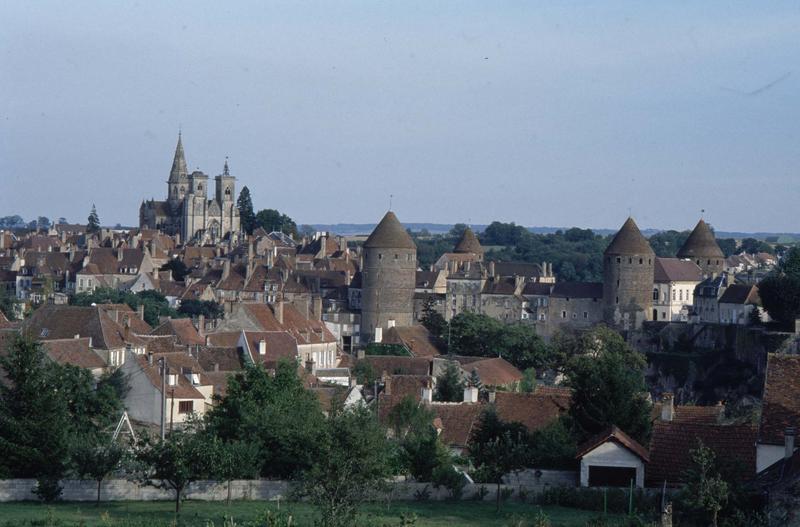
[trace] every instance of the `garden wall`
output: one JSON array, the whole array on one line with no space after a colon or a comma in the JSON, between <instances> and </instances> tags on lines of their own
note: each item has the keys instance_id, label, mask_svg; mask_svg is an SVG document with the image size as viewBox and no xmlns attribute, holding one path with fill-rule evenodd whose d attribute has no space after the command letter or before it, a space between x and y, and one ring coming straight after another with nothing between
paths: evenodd
<instances>
[{"instance_id":1,"label":"garden wall","mask_svg":"<svg viewBox=\"0 0 800 527\"><path fill-rule=\"evenodd\" d=\"M173 490L159 489L123 479L112 479L102 482L101 501L143 501L174 500ZM502 487L513 490L515 496L521 488L526 493L539 492L549 486L575 486L577 482L577 472L561 471L541 471L537 474L527 471L507 479ZM286 499L289 494L290 485L287 481L264 480L234 480L231 486L231 495L234 500L273 500ZM449 490L443 488L435 489L432 484L398 481L392 484L388 498L400 501L409 501L417 499L424 494L431 500L442 500L450 498ZM34 491L37 480L29 479L0 480L0 502L34 500L38 499ZM191 484L184 496L188 499L211 501L222 501L227 499L227 485L216 481L199 481ZM62 480L63 491L61 499L65 501L95 501L97 493L96 482L77 480ZM471 499L483 493L483 499L490 500L495 498L496 485L468 484L462 492L462 499Z\"/></svg>"}]
</instances>

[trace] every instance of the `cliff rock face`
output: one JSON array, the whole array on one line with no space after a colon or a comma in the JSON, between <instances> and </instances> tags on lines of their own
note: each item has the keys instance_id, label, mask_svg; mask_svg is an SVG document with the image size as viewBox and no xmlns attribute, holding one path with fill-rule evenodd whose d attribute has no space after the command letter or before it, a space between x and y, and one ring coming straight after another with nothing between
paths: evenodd
<instances>
[{"instance_id":1,"label":"cliff rock face","mask_svg":"<svg viewBox=\"0 0 800 527\"><path fill-rule=\"evenodd\" d=\"M719 401L731 403L761 397L767 353L796 350L798 341L795 334L768 331L758 328L714 324L646 323L640 330L629 333L629 343L636 349L647 355L649 365L647 375L654 396L667 391L675 394L677 403L713 404Z\"/></svg>"}]
</instances>

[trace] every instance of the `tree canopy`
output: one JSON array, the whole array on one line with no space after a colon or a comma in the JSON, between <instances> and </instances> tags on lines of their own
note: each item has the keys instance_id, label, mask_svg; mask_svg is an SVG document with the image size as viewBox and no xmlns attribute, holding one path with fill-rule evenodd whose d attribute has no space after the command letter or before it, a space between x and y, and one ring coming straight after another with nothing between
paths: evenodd
<instances>
[{"instance_id":1,"label":"tree canopy","mask_svg":"<svg viewBox=\"0 0 800 527\"><path fill-rule=\"evenodd\" d=\"M298 230L295 221L287 215L280 212L274 209L262 209L256 214L255 219L254 228L261 227L268 232L278 231L294 237L298 237Z\"/></svg>"},{"instance_id":2,"label":"tree canopy","mask_svg":"<svg viewBox=\"0 0 800 527\"><path fill-rule=\"evenodd\" d=\"M95 205L93 204L89 215L87 219L87 225L86 232L90 234L96 233L100 231L100 222Z\"/></svg>"},{"instance_id":3,"label":"tree canopy","mask_svg":"<svg viewBox=\"0 0 800 527\"><path fill-rule=\"evenodd\" d=\"M618 333L603 326L599 326L579 338L581 353L572 357L566 366L567 383L573 390L570 412L581 440L601 432L612 425L616 425L631 437L643 444L649 439L651 406L648 402L644 374L646 363L642 355L630 348Z\"/></svg>"},{"instance_id":4,"label":"tree canopy","mask_svg":"<svg viewBox=\"0 0 800 527\"><path fill-rule=\"evenodd\" d=\"M788 326L793 324L796 318L800 317L800 248L796 247L789 249L780 264L763 280L759 284L759 293L763 306L773 320Z\"/></svg>"},{"instance_id":5,"label":"tree canopy","mask_svg":"<svg viewBox=\"0 0 800 527\"><path fill-rule=\"evenodd\" d=\"M242 228L247 234L251 234L256 224L256 217L254 211L251 195L248 187L243 185L237 200L237 206L240 216L240 223Z\"/></svg>"}]
</instances>

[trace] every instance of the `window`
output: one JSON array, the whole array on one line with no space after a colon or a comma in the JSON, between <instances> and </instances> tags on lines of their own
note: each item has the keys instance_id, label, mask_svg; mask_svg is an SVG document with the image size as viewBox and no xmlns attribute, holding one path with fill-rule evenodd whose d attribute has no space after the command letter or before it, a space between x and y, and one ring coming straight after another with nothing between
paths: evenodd
<instances>
[{"instance_id":1,"label":"window","mask_svg":"<svg viewBox=\"0 0 800 527\"><path fill-rule=\"evenodd\" d=\"M382 260L382 253L379 253L378 255L378 259L381 260Z\"/></svg>"},{"instance_id":2,"label":"window","mask_svg":"<svg viewBox=\"0 0 800 527\"><path fill-rule=\"evenodd\" d=\"M544 313L541 313L539 316L539 320L541 321L545 321L546 319L546 317Z\"/></svg>"},{"instance_id":3,"label":"window","mask_svg":"<svg viewBox=\"0 0 800 527\"><path fill-rule=\"evenodd\" d=\"M643 258L640 258L639 260L639 264L642 265L643 263Z\"/></svg>"},{"instance_id":4,"label":"window","mask_svg":"<svg viewBox=\"0 0 800 527\"><path fill-rule=\"evenodd\" d=\"M575 312L572 313L572 318L575 319L577 318L577 313Z\"/></svg>"},{"instance_id":5,"label":"window","mask_svg":"<svg viewBox=\"0 0 800 527\"><path fill-rule=\"evenodd\" d=\"M677 292L678 291L674 290L672 292L672 300L675 301L677 300Z\"/></svg>"},{"instance_id":6,"label":"window","mask_svg":"<svg viewBox=\"0 0 800 527\"><path fill-rule=\"evenodd\" d=\"M629 257L628 262L630 264L632 264L632 260L633 261L632 257Z\"/></svg>"},{"instance_id":7,"label":"window","mask_svg":"<svg viewBox=\"0 0 800 527\"><path fill-rule=\"evenodd\" d=\"M396 255L395 253L394 258L396 262L399 258L399 255L397 254Z\"/></svg>"},{"instance_id":8,"label":"window","mask_svg":"<svg viewBox=\"0 0 800 527\"><path fill-rule=\"evenodd\" d=\"M653 291L652 298L654 301L658 301L659 299L659 293L657 288L654 288Z\"/></svg>"},{"instance_id":9,"label":"window","mask_svg":"<svg viewBox=\"0 0 800 527\"><path fill-rule=\"evenodd\" d=\"M615 297L615 303L618 304L619 304L619 297L617 297L619 296Z\"/></svg>"},{"instance_id":10,"label":"window","mask_svg":"<svg viewBox=\"0 0 800 527\"><path fill-rule=\"evenodd\" d=\"M588 311L584 311L583 313L583 317L584 319L588 319Z\"/></svg>"},{"instance_id":11,"label":"window","mask_svg":"<svg viewBox=\"0 0 800 527\"><path fill-rule=\"evenodd\" d=\"M179 401L179 414L183 414L192 413L193 411L193 401Z\"/></svg>"},{"instance_id":12,"label":"window","mask_svg":"<svg viewBox=\"0 0 800 527\"><path fill-rule=\"evenodd\" d=\"M621 263L621 258L619 257L616 258L616 263L619 263L617 264Z\"/></svg>"},{"instance_id":13,"label":"window","mask_svg":"<svg viewBox=\"0 0 800 527\"><path fill-rule=\"evenodd\" d=\"M682 301L683 299L683 290L680 290L679 293L679 300Z\"/></svg>"}]
</instances>

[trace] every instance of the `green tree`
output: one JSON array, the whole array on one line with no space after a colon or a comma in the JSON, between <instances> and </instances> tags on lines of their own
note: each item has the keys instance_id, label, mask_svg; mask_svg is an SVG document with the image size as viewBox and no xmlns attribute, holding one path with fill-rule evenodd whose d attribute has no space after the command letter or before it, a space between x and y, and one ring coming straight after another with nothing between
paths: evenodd
<instances>
[{"instance_id":1,"label":"green tree","mask_svg":"<svg viewBox=\"0 0 800 527\"><path fill-rule=\"evenodd\" d=\"M459 355L489 357L502 357L519 369L551 367L553 357L550 347L537 335L533 326L521 324L507 324L482 314L463 312L453 318L450 323L450 353Z\"/></svg>"},{"instance_id":2,"label":"green tree","mask_svg":"<svg viewBox=\"0 0 800 527\"><path fill-rule=\"evenodd\" d=\"M362 406L351 410L335 408L323 423L321 436L319 440L320 452L304 472L300 481L301 490L318 509L320 527L348 527L355 524L359 505L368 498L372 491L381 487L389 473L389 447L384 430L370 411Z\"/></svg>"},{"instance_id":3,"label":"green tree","mask_svg":"<svg viewBox=\"0 0 800 527\"><path fill-rule=\"evenodd\" d=\"M708 519L714 527L718 525L719 514L727 504L730 496L730 486L723 478L716 467L716 457L713 451L698 440L697 448L691 451L692 467L686 472L686 484L682 493L682 497L688 505L706 514Z\"/></svg>"},{"instance_id":4,"label":"green tree","mask_svg":"<svg viewBox=\"0 0 800 527\"><path fill-rule=\"evenodd\" d=\"M759 283L759 295L764 306L771 318L785 325L790 326L800 314L800 248L794 247L788 251L781 262L774 271Z\"/></svg>"},{"instance_id":5,"label":"green tree","mask_svg":"<svg viewBox=\"0 0 800 527\"><path fill-rule=\"evenodd\" d=\"M87 225L86 232L91 235L100 231L100 221L94 204L92 204L92 208L87 220Z\"/></svg>"},{"instance_id":6,"label":"green tree","mask_svg":"<svg viewBox=\"0 0 800 527\"><path fill-rule=\"evenodd\" d=\"M440 439L438 434L433 425L434 414L427 406L419 404L413 396L406 396L396 405L392 409L387 418L387 422L399 447L399 458L401 469L419 481L432 481L434 470L441 465L451 466L452 461L446 447Z\"/></svg>"},{"instance_id":7,"label":"green tree","mask_svg":"<svg viewBox=\"0 0 800 527\"><path fill-rule=\"evenodd\" d=\"M436 379L436 388L434 397L437 401L448 402L461 402L463 398L464 385L460 367L454 362L447 362L443 371Z\"/></svg>"},{"instance_id":8,"label":"green tree","mask_svg":"<svg viewBox=\"0 0 800 527\"><path fill-rule=\"evenodd\" d=\"M435 309L435 301L433 297L428 297L424 303L422 316L420 322L434 337L442 337L446 334L447 323L443 316Z\"/></svg>"},{"instance_id":9,"label":"green tree","mask_svg":"<svg viewBox=\"0 0 800 527\"><path fill-rule=\"evenodd\" d=\"M648 240L657 257L666 257L671 258L676 256L677 252L683 245L690 235L690 231L684 231L666 230L650 236Z\"/></svg>"},{"instance_id":10,"label":"green tree","mask_svg":"<svg viewBox=\"0 0 800 527\"><path fill-rule=\"evenodd\" d=\"M16 314L15 309L16 301L14 297L4 288L0 288L0 311L7 319L12 321L16 319Z\"/></svg>"},{"instance_id":11,"label":"green tree","mask_svg":"<svg viewBox=\"0 0 800 527\"><path fill-rule=\"evenodd\" d=\"M93 479L97 484L96 507L100 506L102 483L112 472L119 468L125 454L125 450L117 444L95 444L91 439L87 438L73 451L72 458L76 472L80 477Z\"/></svg>"},{"instance_id":12,"label":"green tree","mask_svg":"<svg viewBox=\"0 0 800 527\"><path fill-rule=\"evenodd\" d=\"M162 271L170 271L173 280L179 282L183 282L185 278L190 272L184 262L176 258L172 258L159 269Z\"/></svg>"},{"instance_id":13,"label":"green tree","mask_svg":"<svg viewBox=\"0 0 800 527\"><path fill-rule=\"evenodd\" d=\"M641 443L646 443L649 437L651 405L648 401L644 376L646 363L642 355L631 349L618 333L603 326L599 326L581 337L582 353L571 358L566 369L567 383L574 390L569 412L572 417L582 440L601 432L613 424Z\"/></svg>"},{"instance_id":14,"label":"green tree","mask_svg":"<svg viewBox=\"0 0 800 527\"><path fill-rule=\"evenodd\" d=\"M483 389L483 385L479 374L477 370L473 368L470 373L468 381L469 385L481 390Z\"/></svg>"},{"instance_id":15,"label":"green tree","mask_svg":"<svg viewBox=\"0 0 800 527\"><path fill-rule=\"evenodd\" d=\"M190 483L211 476L216 462L216 450L213 444L207 440L206 435L200 433L192 426L185 429L172 432L163 440L146 438L137 446L136 457L143 468L139 479L146 484L159 488L172 489L175 494L175 513L179 514L184 492Z\"/></svg>"},{"instance_id":16,"label":"green tree","mask_svg":"<svg viewBox=\"0 0 800 527\"><path fill-rule=\"evenodd\" d=\"M0 383L0 472L19 478L38 478L40 495L46 502L57 498L61 490L58 483L65 471L70 447L71 421L66 397L61 393L56 374L40 345L28 337L17 334L13 339L6 355L0 354L0 370L5 372L6 382Z\"/></svg>"},{"instance_id":17,"label":"green tree","mask_svg":"<svg viewBox=\"0 0 800 527\"><path fill-rule=\"evenodd\" d=\"M355 377L358 384L365 386L365 388L373 384L379 377L378 373L375 370L371 363L365 360L358 360L353 368L352 373Z\"/></svg>"},{"instance_id":18,"label":"green tree","mask_svg":"<svg viewBox=\"0 0 800 527\"><path fill-rule=\"evenodd\" d=\"M255 443L259 449L258 465L262 476L267 477L289 478L308 468L316 456L324 422L324 418L316 395L306 389L298 375L296 364L289 361L280 361L273 375L261 365L248 365L245 369L229 379L227 396L206 415L209 432L226 442L246 441Z\"/></svg>"},{"instance_id":19,"label":"green tree","mask_svg":"<svg viewBox=\"0 0 800 527\"><path fill-rule=\"evenodd\" d=\"M523 377L520 383L520 391L524 393L534 393L537 382L536 371L534 368L528 368L523 371Z\"/></svg>"},{"instance_id":20,"label":"green tree","mask_svg":"<svg viewBox=\"0 0 800 527\"><path fill-rule=\"evenodd\" d=\"M452 227L448 233L449 237L455 240L459 240L461 238L468 227L465 223L457 223Z\"/></svg>"},{"instance_id":21,"label":"green tree","mask_svg":"<svg viewBox=\"0 0 800 527\"><path fill-rule=\"evenodd\" d=\"M227 483L227 494L226 503L230 505L232 494L231 483L233 479L249 479L257 477L260 469L259 460L260 454L258 445L251 442L243 441L224 442L214 437L209 440L215 451L212 472L214 478Z\"/></svg>"},{"instance_id":22,"label":"green tree","mask_svg":"<svg viewBox=\"0 0 800 527\"><path fill-rule=\"evenodd\" d=\"M279 231L294 237L298 235L297 225L290 217L274 209L263 209L256 214L255 221L255 226L258 227L260 226L268 232Z\"/></svg>"},{"instance_id":23,"label":"green tree","mask_svg":"<svg viewBox=\"0 0 800 527\"><path fill-rule=\"evenodd\" d=\"M530 441L527 431L524 426L518 423L506 423L500 420L492 407L482 413L480 419L471 435L468 447L470 460L485 480L496 484L496 510L500 511L501 495L500 488L503 476L512 472L523 469L528 463L528 457L530 446Z\"/></svg>"},{"instance_id":24,"label":"green tree","mask_svg":"<svg viewBox=\"0 0 800 527\"><path fill-rule=\"evenodd\" d=\"M242 228L247 234L251 234L256 224L256 220L251 195L248 187L243 185L237 200L237 206L240 216L240 223Z\"/></svg>"},{"instance_id":25,"label":"green tree","mask_svg":"<svg viewBox=\"0 0 800 527\"><path fill-rule=\"evenodd\" d=\"M727 238L723 239L717 239L717 243L726 258L736 253L737 244L735 239L731 238Z\"/></svg>"},{"instance_id":26,"label":"green tree","mask_svg":"<svg viewBox=\"0 0 800 527\"><path fill-rule=\"evenodd\" d=\"M746 253L747 254L753 254L761 252L765 252L770 254L774 254L774 250L771 245L761 240L760 240L751 237L743 239L736 252L738 254Z\"/></svg>"},{"instance_id":27,"label":"green tree","mask_svg":"<svg viewBox=\"0 0 800 527\"><path fill-rule=\"evenodd\" d=\"M195 317L202 315L207 319L218 319L223 317L224 311L222 305L214 301L208 301L192 299L188 299L182 301L178 309L178 313L186 316Z\"/></svg>"},{"instance_id":28,"label":"green tree","mask_svg":"<svg viewBox=\"0 0 800 527\"><path fill-rule=\"evenodd\" d=\"M531 449L534 467L546 469L562 469L572 470L576 467L575 457L577 450L577 444L572 434L570 425L567 418L561 417L546 426L535 431L531 437Z\"/></svg>"}]
</instances>

